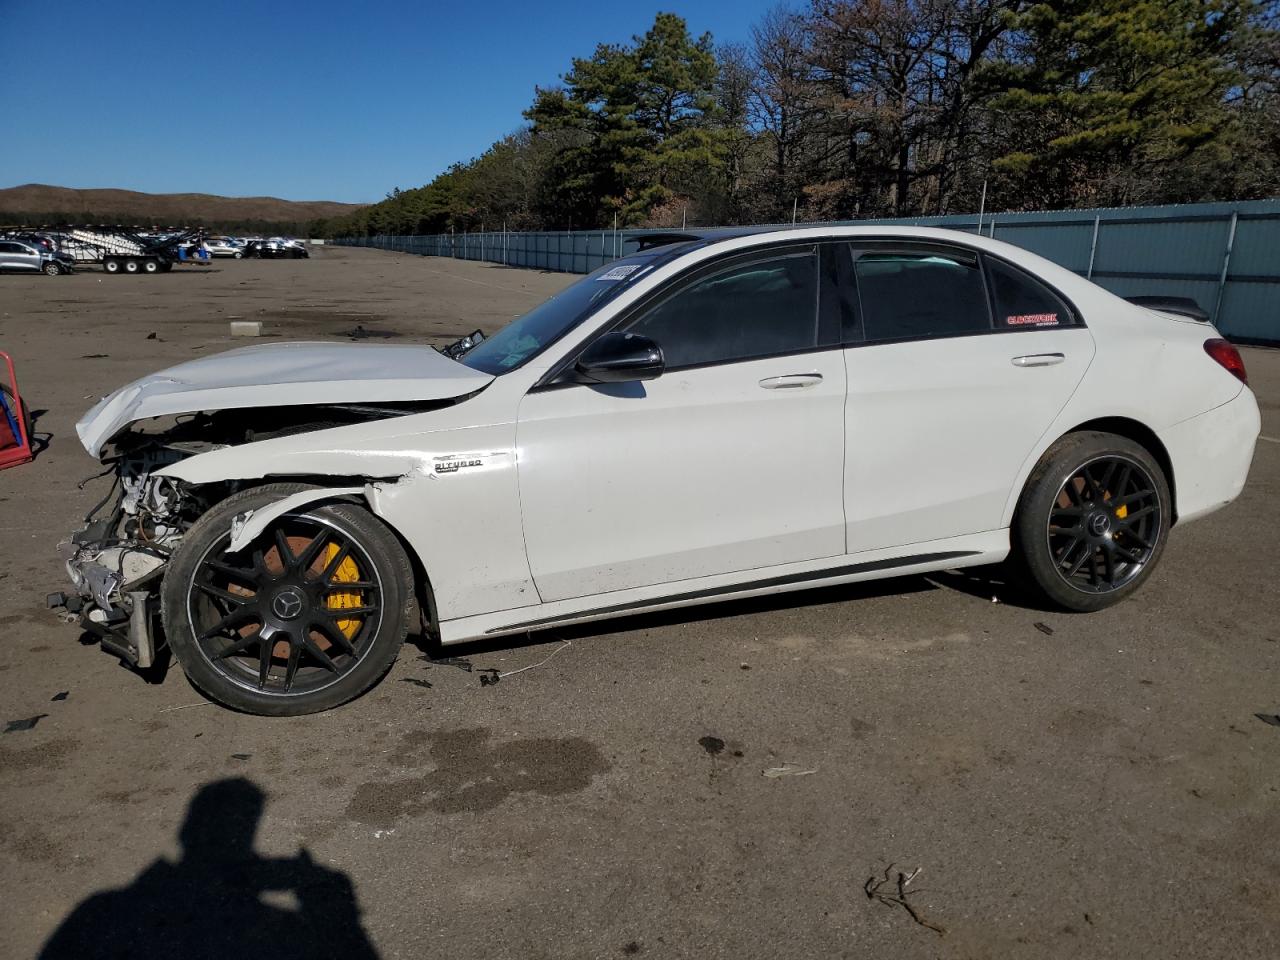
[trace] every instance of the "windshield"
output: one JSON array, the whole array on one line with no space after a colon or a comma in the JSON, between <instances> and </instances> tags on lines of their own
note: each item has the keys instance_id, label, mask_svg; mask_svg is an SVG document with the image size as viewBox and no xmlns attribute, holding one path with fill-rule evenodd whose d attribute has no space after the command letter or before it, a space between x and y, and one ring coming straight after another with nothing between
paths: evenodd
<instances>
[{"instance_id":1,"label":"windshield","mask_svg":"<svg viewBox=\"0 0 1280 960\"><path fill-rule=\"evenodd\" d=\"M460 358L459 362L474 369L497 376L516 368L552 344L625 289L648 273L660 251L651 251L616 260L588 275L483 341Z\"/></svg>"}]
</instances>

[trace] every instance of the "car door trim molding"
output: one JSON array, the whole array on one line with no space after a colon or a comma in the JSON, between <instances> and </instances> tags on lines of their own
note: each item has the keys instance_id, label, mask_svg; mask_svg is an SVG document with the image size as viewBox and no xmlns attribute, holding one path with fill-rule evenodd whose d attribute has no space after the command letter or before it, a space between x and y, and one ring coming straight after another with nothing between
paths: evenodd
<instances>
[{"instance_id":1,"label":"car door trim molding","mask_svg":"<svg viewBox=\"0 0 1280 960\"><path fill-rule=\"evenodd\" d=\"M936 552L884 559L796 573L737 583L585 610L495 627L485 631L486 635L521 630L532 630L564 621L590 618L706 599L737 593L843 577L889 569L935 563L939 561L964 558L980 555L978 550Z\"/></svg>"}]
</instances>

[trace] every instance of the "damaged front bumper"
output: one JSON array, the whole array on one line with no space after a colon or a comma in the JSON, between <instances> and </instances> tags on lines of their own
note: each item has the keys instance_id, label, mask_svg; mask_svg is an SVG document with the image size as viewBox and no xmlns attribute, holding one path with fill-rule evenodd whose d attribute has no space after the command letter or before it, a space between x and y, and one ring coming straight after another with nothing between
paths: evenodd
<instances>
[{"instance_id":1,"label":"damaged front bumper","mask_svg":"<svg viewBox=\"0 0 1280 960\"><path fill-rule=\"evenodd\" d=\"M155 626L160 609L159 587L171 551L182 537L173 516L182 496L173 481L152 475L156 467L174 459L172 453L120 461L109 495L86 517L84 526L58 547L74 592L48 594L47 606L64 610L67 620L78 620L82 628L98 638L103 650L140 669L151 667L164 640Z\"/></svg>"},{"instance_id":2,"label":"damaged front bumper","mask_svg":"<svg viewBox=\"0 0 1280 960\"><path fill-rule=\"evenodd\" d=\"M168 557L158 552L139 545L102 546L94 542L77 542L76 537L91 532L91 524L70 541L60 544L59 549L75 591L72 595L60 592L48 595L47 602L51 608L60 608L78 620L83 629L97 637L103 650L140 669L146 669L155 663L158 646L154 624L159 611L158 586Z\"/></svg>"}]
</instances>

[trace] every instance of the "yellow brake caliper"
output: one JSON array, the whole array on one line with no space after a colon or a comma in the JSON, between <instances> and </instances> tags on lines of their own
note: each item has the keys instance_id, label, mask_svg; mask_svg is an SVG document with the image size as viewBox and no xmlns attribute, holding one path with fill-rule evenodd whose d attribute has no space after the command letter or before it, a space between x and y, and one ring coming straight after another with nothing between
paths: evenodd
<instances>
[{"instance_id":1,"label":"yellow brake caliper","mask_svg":"<svg viewBox=\"0 0 1280 960\"><path fill-rule=\"evenodd\" d=\"M363 591L359 590L333 591L328 595L327 607L332 610L348 609L363 606ZM333 576L334 583L356 583L362 578L358 566L352 557L346 556ZM360 626L361 620L353 618L336 619L336 626L350 639L354 637ZM333 543L326 546L321 568L325 568L340 549Z\"/></svg>"}]
</instances>

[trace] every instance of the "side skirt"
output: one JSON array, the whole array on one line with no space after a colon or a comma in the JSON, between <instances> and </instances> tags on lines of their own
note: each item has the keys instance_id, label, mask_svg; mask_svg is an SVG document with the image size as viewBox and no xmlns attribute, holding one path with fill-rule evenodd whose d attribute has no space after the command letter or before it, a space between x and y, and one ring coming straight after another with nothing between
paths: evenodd
<instances>
[{"instance_id":1,"label":"side skirt","mask_svg":"<svg viewBox=\"0 0 1280 960\"><path fill-rule=\"evenodd\" d=\"M443 621L439 627L443 644L528 632L557 626L721 601L919 573L1001 562L1009 553L1008 529L913 545L910 554L886 550L746 571L735 574L682 581L553 602L522 608Z\"/></svg>"}]
</instances>

